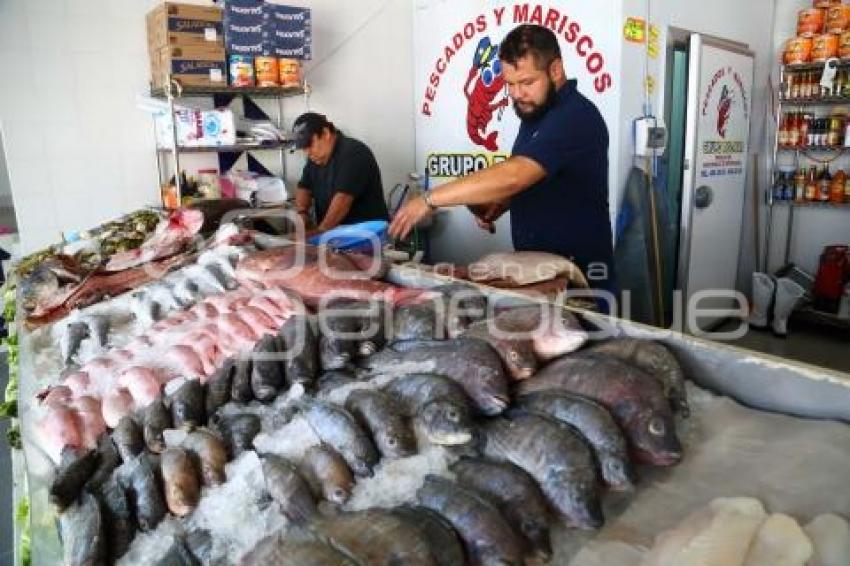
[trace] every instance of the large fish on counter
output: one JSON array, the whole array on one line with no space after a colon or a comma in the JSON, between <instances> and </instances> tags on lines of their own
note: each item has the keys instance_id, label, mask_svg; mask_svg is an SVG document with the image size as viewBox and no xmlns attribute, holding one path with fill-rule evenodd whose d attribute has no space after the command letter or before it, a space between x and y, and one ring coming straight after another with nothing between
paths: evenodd
<instances>
[{"instance_id":1,"label":"large fish on counter","mask_svg":"<svg viewBox=\"0 0 850 566\"><path fill-rule=\"evenodd\" d=\"M386 274L388 266L384 260L358 254L345 254L333 252L326 249L297 244L292 246L261 251L242 259L237 268L237 278L244 284L263 287L272 286L281 286L297 293L308 306L315 307L328 298L350 297L359 299L382 298L393 304L412 302L436 295L425 290L400 287L378 280Z\"/></svg>"}]
</instances>

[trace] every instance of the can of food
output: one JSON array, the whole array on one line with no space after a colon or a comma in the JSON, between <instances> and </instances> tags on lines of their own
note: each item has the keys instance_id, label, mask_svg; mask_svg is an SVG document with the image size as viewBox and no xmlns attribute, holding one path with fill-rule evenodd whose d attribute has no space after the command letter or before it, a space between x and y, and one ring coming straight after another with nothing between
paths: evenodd
<instances>
[{"instance_id":1,"label":"can of food","mask_svg":"<svg viewBox=\"0 0 850 566\"><path fill-rule=\"evenodd\" d=\"M299 60L293 59L280 58L278 61L279 71L279 79L281 87L299 87L301 84L301 64Z\"/></svg>"},{"instance_id":2,"label":"can of food","mask_svg":"<svg viewBox=\"0 0 850 566\"><path fill-rule=\"evenodd\" d=\"M786 43L786 47L784 55L784 62L787 64L795 64L806 63L811 60L813 42L812 38L792 38Z\"/></svg>"},{"instance_id":3,"label":"can of food","mask_svg":"<svg viewBox=\"0 0 850 566\"><path fill-rule=\"evenodd\" d=\"M850 31L846 31L839 36L839 50L838 55L842 58L850 58Z\"/></svg>"},{"instance_id":4,"label":"can of food","mask_svg":"<svg viewBox=\"0 0 850 566\"><path fill-rule=\"evenodd\" d=\"M821 9L806 9L799 12L798 17L797 35L801 37L813 37L823 32L825 21L825 10Z\"/></svg>"},{"instance_id":5,"label":"can of food","mask_svg":"<svg viewBox=\"0 0 850 566\"><path fill-rule=\"evenodd\" d=\"M842 0L813 0L813 8L828 8L836 5L841 4Z\"/></svg>"},{"instance_id":6,"label":"can of food","mask_svg":"<svg viewBox=\"0 0 850 566\"><path fill-rule=\"evenodd\" d=\"M238 87L252 87L255 85L254 64L254 60L253 56L243 55L230 55L229 60L229 73L231 86Z\"/></svg>"},{"instance_id":7,"label":"can of food","mask_svg":"<svg viewBox=\"0 0 850 566\"><path fill-rule=\"evenodd\" d=\"M815 37L813 42L812 55L812 61L817 62L823 62L832 57L835 57L838 53L838 45L839 37L834 34L823 34Z\"/></svg>"},{"instance_id":8,"label":"can of food","mask_svg":"<svg viewBox=\"0 0 850 566\"><path fill-rule=\"evenodd\" d=\"M258 56L255 59L256 83L258 87L273 87L278 86L279 82L278 69L278 61L276 57Z\"/></svg>"},{"instance_id":9,"label":"can of food","mask_svg":"<svg viewBox=\"0 0 850 566\"><path fill-rule=\"evenodd\" d=\"M826 31L829 33L835 33L840 34L847 30L850 26L850 5L841 4L830 8L827 12L826 25Z\"/></svg>"}]
</instances>

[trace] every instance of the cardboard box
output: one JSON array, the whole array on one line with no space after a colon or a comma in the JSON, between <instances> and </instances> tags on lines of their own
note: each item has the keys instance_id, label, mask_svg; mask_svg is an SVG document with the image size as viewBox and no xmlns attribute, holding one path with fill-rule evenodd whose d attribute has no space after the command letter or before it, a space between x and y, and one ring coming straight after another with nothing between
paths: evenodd
<instances>
[{"instance_id":1,"label":"cardboard box","mask_svg":"<svg viewBox=\"0 0 850 566\"><path fill-rule=\"evenodd\" d=\"M237 1L229 0L224 4L223 17L223 21L246 25L256 25L265 22L268 16L266 4L263 0L239 0Z\"/></svg>"},{"instance_id":2,"label":"cardboard box","mask_svg":"<svg viewBox=\"0 0 850 566\"><path fill-rule=\"evenodd\" d=\"M175 46L185 47L194 46L223 46L223 33L222 12L221 8L166 2L149 12L146 18L148 42L148 51L152 54L164 47Z\"/></svg>"},{"instance_id":3,"label":"cardboard box","mask_svg":"<svg viewBox=\"0 0 850 566\"><path fill-rule=\"evenodd\" d=\"M234 115L231 109L204 110L181 107L176 110L174 116L175 132L178 145L184 147L197 147L231 145L236 144L236 132ZM155 119L157 142L159 147L172 147L172 120L167 113L157 115Z\"/></svg>"},{"instance_id":4,"label":"cardboard box","mask_svg":"<svg viewBox=\"0 0 850 566\"><path fill-rule=\"evenodd\" d=\"M224 47L196 46L194 47L164 47L152 56L152 83L158 87L164 85L168 79L169 74L186 86L226 86L227 73Z\"/></svg>"},{"instance_id":5,"label":"cardboard box","mask_svg":"<svg viewBox=\"0 0 850 566\"><path fill-rule=\"evenodd\" d=\"M269 15L268 32L273 48L273 54L279 57L307 60L312 59L312 21L310 9L297 7L272 4L267 4L267 11Z\"/></svg>"}]
</instances>

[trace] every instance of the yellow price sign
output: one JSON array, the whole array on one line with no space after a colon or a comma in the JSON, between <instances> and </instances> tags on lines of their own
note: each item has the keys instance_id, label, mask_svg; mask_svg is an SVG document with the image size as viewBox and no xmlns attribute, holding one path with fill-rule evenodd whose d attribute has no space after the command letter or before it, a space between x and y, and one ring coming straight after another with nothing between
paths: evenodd
<instances>
[{"instance_id":1,"label":"yellow price sign","mask_svg":"<svg viewBox=\"0 0 850 566\"><path fill-rule=\"evenodd\" d=\"M624 27L624 37L628 42L643 44L646 40L646 22L641 18L628 17Z\"/></svg>"}]
</instances>

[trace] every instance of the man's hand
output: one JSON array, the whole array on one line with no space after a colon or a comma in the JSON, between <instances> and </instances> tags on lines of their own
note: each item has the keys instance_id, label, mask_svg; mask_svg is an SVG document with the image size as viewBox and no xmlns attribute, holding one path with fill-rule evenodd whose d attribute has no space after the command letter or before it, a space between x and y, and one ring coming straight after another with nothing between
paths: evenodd
<instances>
[{"instance_id":1,"label":"man's hand","mask_svg":"<svg viewBox=\"0 0 850 566\"><path fill-rule=\"evenodd\" d=\"M495 224L493 221L489 221L477 216L474 216L476 223L478 227L489 232L491 234L495 234Z\"/></svg>"},{"instance_id":2,"label":"man's hand","mask_svg":"<svg viewBox=\"0 0 850 566\"><path fill-rule=\"evenodd\" d=\"M433 212L421 195L407 201L394 217L391 223L388 231L390 236L397 239L405 239L415 226L424 219L431 215Z\"/></svg>"}]
</instances>

